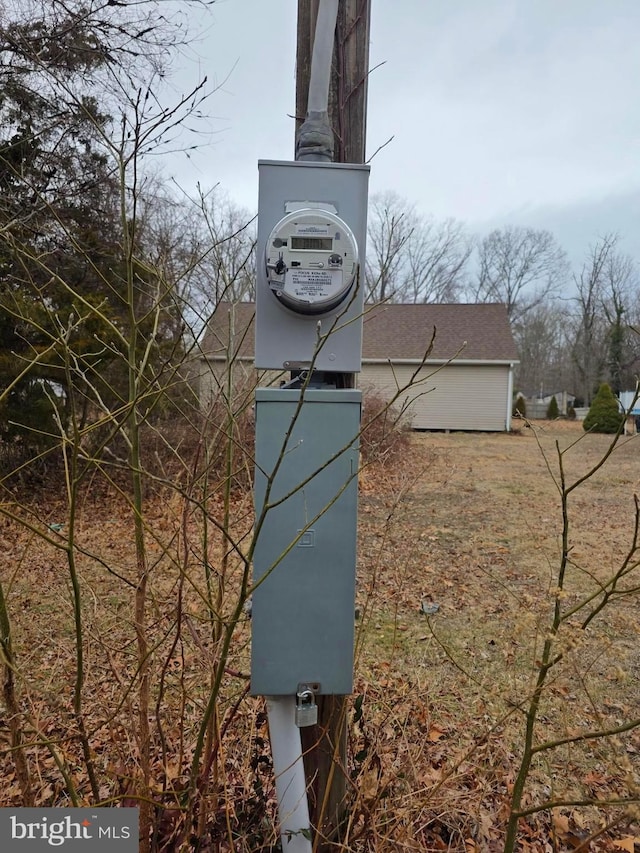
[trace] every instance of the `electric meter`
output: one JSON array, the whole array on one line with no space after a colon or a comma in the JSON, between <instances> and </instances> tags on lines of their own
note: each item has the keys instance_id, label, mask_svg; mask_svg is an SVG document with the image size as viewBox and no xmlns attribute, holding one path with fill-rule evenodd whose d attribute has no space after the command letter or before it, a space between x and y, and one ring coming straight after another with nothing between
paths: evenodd
<instances>
[{"instance_id":1,"label":"electric meter","mask_svg":"<svg viewBox=\"0 0 640 853\"><path fill-rule=\"evenodd\" d=\"M255 354L255 368L291 371L311 368L317 371L355 373L361 369L362 332L364 307L363 267L366 249L369 165L305 161L260 161L257 236Z\"/></svg>"},{"instance_id":2,"label":"electric meter","mask_svg":"<svg viewBox=\"0 0 640 853\"><path fill-rule=\"evenodd\" d=\"M319 204L314 207L295 211L282 218L271 231L265 249L265 261L269 286L278 300L288 308L301 314L314 315L325 314L340 305L348 295L356 279L358 263L358 249L355 238L349 227L338 215L326 210Z\"/></svg>"}]
</instances>

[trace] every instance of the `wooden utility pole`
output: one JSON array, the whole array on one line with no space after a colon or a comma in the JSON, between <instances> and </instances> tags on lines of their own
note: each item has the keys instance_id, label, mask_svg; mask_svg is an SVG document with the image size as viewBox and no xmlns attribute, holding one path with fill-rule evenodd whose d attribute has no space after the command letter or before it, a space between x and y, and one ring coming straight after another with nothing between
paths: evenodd
<instances>
[{"instance_id":1,"label":"wooden utility pole","mask_svg":"<svg viewBox=\"0 0 640 853\"><path fill-rule=\"evenodd\" d=\"M329 98L329 115L335 138L335 162L363 163L365 159L366 120L371 0L340 0L336 32L332 77ZM297 56L296 61L296 131L306 117L312 51L319 0L298 0Z\"/></svg>"},{"instance_id":2,"label":"wooden utility pole","mask_svg":"<svg viewBox=\"0 0 640 853\"><path fill-rule=\"evenodd\" d=\"M371 0L340 0L329 99L329 116L334 135L334 162L365 163L366 118ZM319 712L317 725L301 729L308 789L310 816L317 835L315 850L320 852L334 850L347 807L347 698L343 696L318 697ZM298 0L297 56L296 67L296 131L306 117L312 51L319 0ZM354 381L345 383L351 387Z\"/></svg>"}]
</instances>

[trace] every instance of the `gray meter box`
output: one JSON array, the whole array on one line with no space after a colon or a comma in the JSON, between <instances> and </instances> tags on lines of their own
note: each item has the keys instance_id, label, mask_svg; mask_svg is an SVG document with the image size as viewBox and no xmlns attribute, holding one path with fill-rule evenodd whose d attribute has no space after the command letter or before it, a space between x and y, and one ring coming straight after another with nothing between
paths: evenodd
<instances>
[{"instance_id":1,"label":"gray meter box","mask_svg":"<svg viewBox=\"0 0 640 853\"><path fill-rule=\"evenodd\" d=\"M352 691L353 671L358 452L357 437L360 423L361 393L355 390L306 390L300 406L300 390L276 389L256 390L256 470L255 491L257 538L254 559L252 614L251 692L255 695L294 695L301 684L308 684L319 694L347 694ZM265 504L273 506L262 516Z\"/></svg>"},{"instance_id":2,"label":"gray meter box","mask_svg":"<svg viewBox=\"0 0 640 853\"><path fill-rule=\"evenodd\" d=\"M257 253L255 365L259 369L287 370L308 367L312 362L317 370L354 373L361 370L362 318L364 299L364 265L366 243L369 165L276 161L260 161ZM338 269L327 269L340 258L340 252L332 254L326 263L311 251L314 244L324 249L323 240L334 240L336 246L345 245L345 232L354 238L359 261L353 283L339 305L331 306L325 313L314 311L312 298L306 308L301 298L298 311L295 298L282 303L269 276L266 263L278 260L278 247L293 266L291 274L322 277L339 274ZM274 230L288 214L304 210L308 220L314 210L328 212L334 230L323 238L309 236L306 245L302 238L284 239ZM318 333L328 337L318 346ZM295 261L290 258L292 249L298 249ZM341 235L340 220L347 226ZM345 277L348 257L344 252ZM308 258L309 270L304 270Z\"/></svg>"}]
</instances>

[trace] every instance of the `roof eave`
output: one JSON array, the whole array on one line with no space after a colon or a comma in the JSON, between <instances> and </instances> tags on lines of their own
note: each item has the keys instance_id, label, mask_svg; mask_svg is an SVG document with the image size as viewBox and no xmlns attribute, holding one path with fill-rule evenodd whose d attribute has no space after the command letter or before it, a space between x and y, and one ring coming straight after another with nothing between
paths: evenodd
<instances>
[{"instance_id":1,"label":"roof eave","mask_svg":"<svg viewBox=\"0 0 640 853\"><path fill-rule=\"evenodd\" d=\"M424 361L425 365L441 365L452 364L465 366L478 365L514 365L520 363L518 358L502 359L470 358L463 359L454 357L449 358L442 357L440 358L429 358ZM414 366L423 363L421 358L398 359L394 358L367 358L363 357L362 362L368 364L376 364L409 365Z\"/></svg>"},{"instance_id":2,"label":"roof eave","mask_svg":"<svg viewBox=\"0 0 640 853\"><path fill-rule=\"evenodd\" d=\"M483 365L496 365L513 366L520 363L519 359L466 359L452 358L448 359L443 357L441 358L431 358L424 361L425 365L441 365L452 364L464 366ZM392 358L374 358L362 357L362 364L403 365L415 366L424 363L421 358L398 359ZM208 357L204 355L200 357L204 360L220 362L227 360L223 355L212 355ZM254 362L253 356L236 356L234 360L245 362Z\"/></svg>"}]
</instances>

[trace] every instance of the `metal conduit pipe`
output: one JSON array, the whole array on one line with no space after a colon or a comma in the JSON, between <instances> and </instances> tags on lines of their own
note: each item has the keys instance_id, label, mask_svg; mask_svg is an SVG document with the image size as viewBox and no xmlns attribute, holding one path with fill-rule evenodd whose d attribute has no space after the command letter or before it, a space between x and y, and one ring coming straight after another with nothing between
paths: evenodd
<instances>
[{"instance_id":1,"label":"metal conduit pipe","mask_svg":"<svg viewBox=\"0 0 640 853\"><path fill-rule=\"evenodd\" d=\"M336 24L339 4L339 0L320 0L316 24L311 65L307 111L306 118L298 133L296 144L296 160L306 160L332 162L334 153L334 140L328 114L328 102Z\"/></svg>"}]
</instances>

